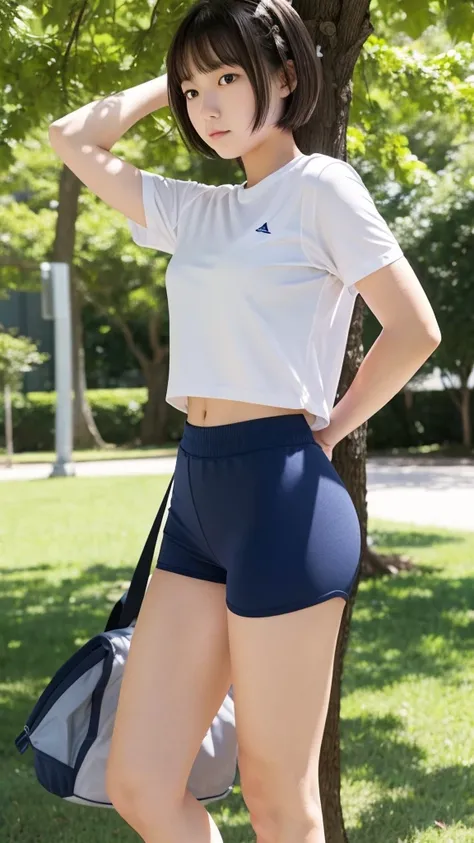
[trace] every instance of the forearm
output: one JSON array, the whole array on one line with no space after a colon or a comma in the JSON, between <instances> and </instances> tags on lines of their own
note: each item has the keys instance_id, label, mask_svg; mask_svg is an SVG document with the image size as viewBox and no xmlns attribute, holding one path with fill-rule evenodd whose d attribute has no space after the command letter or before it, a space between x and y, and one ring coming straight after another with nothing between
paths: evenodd
<instances>
[{"instance_id":1,"label":"forearm","mask_svg":"<svg viewBox=\"0 0 474 843\"><path fill-rule=\"evenodd\" d=\"M125 134L127 130L146 115L168 104L167 87L167 74L158 77L104 98L87 104L53 122L50 127L50 132L57 133L75 143L86 144L108 150Z\"/></svg>"},{"instance_id":2,"label":"forearm","mask_svg":"<svg viewBox=\"0 0 474 843\"><path fill-rule=\"evenodd\" d=\"M376 413L392 399L408 382L433 352L438 343L428 337L412 339L404 333L384 329L372 346L363 360L351 385L345 394L332 410L329 426L318 432L324 442L334 446Z\"/></svg>"}]
</instances>

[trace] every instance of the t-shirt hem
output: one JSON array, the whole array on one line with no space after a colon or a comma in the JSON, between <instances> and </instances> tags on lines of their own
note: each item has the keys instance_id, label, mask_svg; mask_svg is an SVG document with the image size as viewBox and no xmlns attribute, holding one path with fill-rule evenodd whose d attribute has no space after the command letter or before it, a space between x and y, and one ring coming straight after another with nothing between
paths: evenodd
<instances>
[{"instance_id":1,"label":"t-shirt hem","mask_svg":"<svg viewBox=\"0 0 474 843\"><path fill-rule=\"evenodd\" d=\"M375 259L373 258L368 262L357 269L352 275L346 276L343 283L352 295L357 295L358 290L353 286L358 282L375 271L389 265L405 255L400 246L394 246L387 252Z\"/></svg>"},{"instance_id":2,"label":"t-shirt hem","mask_svg":"<svg viewBox=\"0 0 474 843\"><path fill-rule=\"evenodd\" d=\"M237 395L229 395L228 389L225 393L213 390L212 394L208 387L204 387L199 391L194 385L193 390L193 394L199 394L211 398L232 400L264 405L268 406L292 409L300 409L307 412L316 417L310 429L315 430L322 429L329 424L329 420L324 412L315 409L307 404L291 405L288 400L281 396L269 395L264 396L260 394L257 397L240 393ZM187 399L188 391L183 390L186 394L178 394L178 390L176 390L176 395L166 395L166 402L187 415L188 410L183 404Z\"/></svg>"},{"instance_id":3,"label":"t-shirt hem","mask_svg":"<svg viewBox=\"0 0 474 843\"><path fill-rule=\"evenodd\" d=\"M164 181L163 176L141 169L142 198L145 220L144 226L125 216L133 241L139 246L154 249L158 251L173 254L175 235L169 224L167 211L163 204L160 194L160 184L157 189L154 182ZM158 227L154 221L157 215L157 208L159 212L160 225Z\"/></svg>"}]
</instances>

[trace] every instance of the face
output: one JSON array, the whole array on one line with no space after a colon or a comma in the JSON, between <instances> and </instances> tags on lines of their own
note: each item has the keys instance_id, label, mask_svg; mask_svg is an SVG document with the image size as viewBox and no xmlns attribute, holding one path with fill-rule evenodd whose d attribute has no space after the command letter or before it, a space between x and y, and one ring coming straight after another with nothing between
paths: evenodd
<instances>
[{"instance_id":1,"label":"face","mask_svg":"<svg viewBox=\"0 0 474 843\"><path fill-rule=\"evenodd\" d=\"M192 80L182 82L181 88L185 96L189 118L195 130L206 143L224 159L234 159L242 156L268 138L284 107L284 99L290 92L284 81L282 73L273 75L271 82L271 95L270 108L264 125L255 134L251 133L255 112L255 95L248 76L241 66L223 65L211 72L201 73L191 64ZM211 136L217 130L226 131L226 134Z\"/></svg>"}]
</instances>

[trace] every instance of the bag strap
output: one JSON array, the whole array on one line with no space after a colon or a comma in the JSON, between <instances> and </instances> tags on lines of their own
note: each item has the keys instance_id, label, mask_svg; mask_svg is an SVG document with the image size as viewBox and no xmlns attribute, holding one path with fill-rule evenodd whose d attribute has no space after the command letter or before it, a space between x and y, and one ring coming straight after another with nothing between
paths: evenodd
<instances>
[{"instance_id":1,"label":"bag strap","mask_svg":"<svg viewBox=\"0 0 474 843\"><path fill-rule=\"evenodd\" d=\"M141 607L146 590L161 525L174 478L173 474L144 546L132 578L125 601L119 600L111 613L105 631L126 628L137 618Z\"/></svg>"}]
</instances>

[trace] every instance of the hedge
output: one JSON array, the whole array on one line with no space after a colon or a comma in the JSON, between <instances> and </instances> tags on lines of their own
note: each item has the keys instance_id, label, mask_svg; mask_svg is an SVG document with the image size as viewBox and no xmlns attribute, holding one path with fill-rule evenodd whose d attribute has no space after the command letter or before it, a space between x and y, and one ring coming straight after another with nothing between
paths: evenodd
<instances>
[{"instance_id":1,"label":"hedge","mask_svg":"<svg viewBox=\"0 0 474 843\"><path fill-rule=\"evenodd\" d=\"M407 409L403 393L399 393L368 422L368 447L371 451L397 447L404 448L421 445L462 443L462 433L460 415L447 392L436 391L412 392L412 407ZM90 389L87 394L99 431L106 442L118 445L139 445L140 427L147 396L146 388ZM13 407L14 443L16 452L29 451L54 450L55 393L43 393L15 394L12 399ZM177 441L181 436L186 415L169 405L168 410L167 441ZM3 406L0 401L0 447L4 447L3 419ZM471 391L471 417L474 418L474 402Z\"/></svg>"},{"instance_id":2,"label":"hedge","mask_svg":"<svg viewBox=\"0 0 474 843\"><path fill-rule=\"evenodd\" d=\"M141 421L143 416L143 409L147 399L147 392L145 388L91 390L86 393L98 428L105 441L115 445L132 444L139 442ZM16 394L12 398L13 412L13 425L14 447L16 452L54 450L55 444L54 439L55 409L56 397L54 392L31 392L26 395ZM3 405L0 409L1 430L0 435L0 443L4 448L3 421Z\"/></svg>"}]
</instances>

